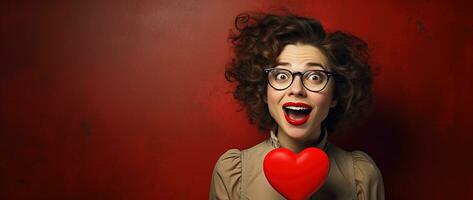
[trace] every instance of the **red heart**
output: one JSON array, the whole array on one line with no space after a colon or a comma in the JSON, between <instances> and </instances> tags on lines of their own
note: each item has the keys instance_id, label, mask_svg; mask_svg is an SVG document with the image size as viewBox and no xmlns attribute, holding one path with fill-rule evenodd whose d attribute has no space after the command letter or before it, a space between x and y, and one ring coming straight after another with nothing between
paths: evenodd
<instances>
[{"instance_id":1,"label":"red heart","mask_svg":"<svg viewBox=\"0 0 473 200\"><path fill-rule=\"evenodd\" d=\"M317 148L311 147L303 150L303 151L296 155L291 150L284 148L277 148L268 153L264 158L263 167L265 176L273 188L286 198L290 200L304 200L308 198L320 188L328 175L329 167L329 160L325 152Z\"/></svg>"}]
</instances>

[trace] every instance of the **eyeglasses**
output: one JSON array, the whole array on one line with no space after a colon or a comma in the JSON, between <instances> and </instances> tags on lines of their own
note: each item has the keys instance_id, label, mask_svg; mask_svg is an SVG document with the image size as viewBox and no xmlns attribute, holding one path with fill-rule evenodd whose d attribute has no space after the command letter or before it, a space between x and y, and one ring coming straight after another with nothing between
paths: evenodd
<instances>
[{"instance_id":1,"label":"eyeglasses","mask_svg":"<svg viewBox=\"0 0 473 200\"><path fill-rule=\"evenodd\" d=\"M324 89L330 80L329 78L333 76L335 80L338 75L334 73L322 70L310 70L303 72L292 72L288 70L279 68L267 68L263 70L267 75L267 81L271 87L277 90L284 90L288 88L292 85L295 76L300 75L301 77L302 85L308 90L312 92L318 92Z\"/></svg>"}]
</instances>

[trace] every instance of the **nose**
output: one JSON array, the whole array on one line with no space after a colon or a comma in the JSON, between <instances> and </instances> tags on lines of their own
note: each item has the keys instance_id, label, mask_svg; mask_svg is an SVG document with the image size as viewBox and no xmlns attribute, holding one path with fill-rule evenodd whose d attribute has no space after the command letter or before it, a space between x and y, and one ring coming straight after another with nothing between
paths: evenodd
<instances>
[{"instance_id":1,"label":"nose","mask_svg":"<svg viewBox=\"0 0 473 200\"><path fill-rule=\"evenodd\" d=\"M289 89L289 95L293 95L297 97L305 97L307 93L302 83L302 81L301 76L295 76L292 84Z\"/></svg>"}]
</instances>

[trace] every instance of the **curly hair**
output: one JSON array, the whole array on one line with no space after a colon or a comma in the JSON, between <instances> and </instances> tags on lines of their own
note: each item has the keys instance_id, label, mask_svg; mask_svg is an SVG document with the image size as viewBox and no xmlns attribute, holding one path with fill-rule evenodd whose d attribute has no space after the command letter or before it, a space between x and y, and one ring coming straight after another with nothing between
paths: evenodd
<instances>
[{"instance_id":1,"label":"curly hair","mask_svg":"<svg viewBox=\"0 0 473 200\"><path fill-rule=\"evenodd\" d=\"M265 101L266 97L267 78L262 70L273 65L284 47L289 44L305 44L312 45L317 48L327 57L331 70L342 77L335 82L334 97L337 101L337 105L331 109L322 124L329 132L333 132L342 120L357 118L362 114L371 103L372 95L371 89L372 83L372 77L371 68L369 63L368 46L364 41L353 35L340 31L327 33L317 20L288 13L282 15L263 13L242 13L235 18L235 27L231 32L229 36L235 56L227 66L225 72L225 78L230 82L237 83L232 95L247 113L250 122L258 125L261 130L268 130L275 126L276 122L272 119Z\"/></svg>"}]
</instances>

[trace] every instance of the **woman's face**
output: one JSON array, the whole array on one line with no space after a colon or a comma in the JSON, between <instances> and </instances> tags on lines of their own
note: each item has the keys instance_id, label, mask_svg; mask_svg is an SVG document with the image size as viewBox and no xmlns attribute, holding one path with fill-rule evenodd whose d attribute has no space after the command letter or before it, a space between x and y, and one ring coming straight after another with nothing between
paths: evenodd
<instances>
[{"instance_id":1,"label":"woman's face","mask_svg":"<svg viewBox=\"0 0 473 200\"><path fill-rule=\"evenodd\" d=\"M306 89L302 84L301 80L302 76L296 75L292 84L286 90L276 90L268 84L267 89L267 102L269 109L271 115L278 125L278 134L285 134L291 138L300 141L306 141L310 139L320 136L315 134L319 133L321 123L326 117L330 108L336 106L336 101L332 99L334 87L334 81L331 77L325 88L318 92L313 92ZM292 72L304 72L308 70L322 70L329 71L327 58L319 49L311 45L300 44L290 45L286 45L277 59L276 68L286 69ZM300 112L300 110L305 110L305 112Z\"/></svg>"}]
</instances>

